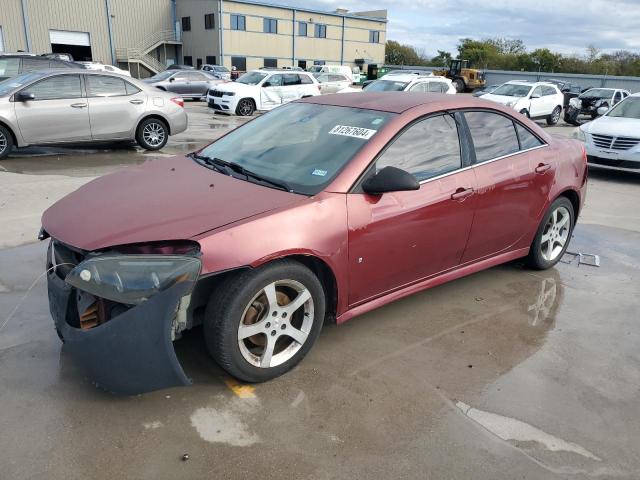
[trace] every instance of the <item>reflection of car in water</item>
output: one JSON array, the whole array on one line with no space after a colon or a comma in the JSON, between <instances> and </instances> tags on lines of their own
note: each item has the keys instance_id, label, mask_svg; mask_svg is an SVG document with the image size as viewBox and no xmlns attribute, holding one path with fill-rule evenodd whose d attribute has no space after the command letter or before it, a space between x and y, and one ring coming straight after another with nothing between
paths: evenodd
<instances>
[{"instance_id":1,"label":"reflection of car in water","mask_svg":"<svg viewBox=\"0 0 640 480\"><path fill-rule=\"evenodd\" d=\"M550 318L555 311L556 305L556 301L559 285L554 278L549 277L541 280L538 295L533 303L529 306L527 310L530 314L529 323L532 326L536 326Z\"/></svg>"},{"instance_id":2,"label":"reflection of car in water","mask_svg":"<svg viewBox=\"0 0 640 480\"><path fill-rule=\"evenodd\" d=\"M565 109L564 118L565 122L576 125L580 125L579 115L586 115L593 119L599 117L598 109L602 107L610 108L631 94L627 90L608 88L593 88L584 92L578 96L569 100L569 106Z\"/></svg>"}]
</instances>

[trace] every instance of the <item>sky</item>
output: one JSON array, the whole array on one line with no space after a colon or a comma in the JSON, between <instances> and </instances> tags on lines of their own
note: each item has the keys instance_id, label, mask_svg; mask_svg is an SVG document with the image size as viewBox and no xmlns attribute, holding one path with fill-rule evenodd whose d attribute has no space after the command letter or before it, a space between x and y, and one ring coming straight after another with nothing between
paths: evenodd
<instances>
[{"instance_id":1,"label":"sky","mask_svg":"<svg viewBox=\"0 0 640 480\"><path fill-rule=\"evenodd\" d=\"M565 54L584 54L588 45L593 44L604 52L626 49L640 53L640 0L536 0L532 1L504 0L387 0L265 0L272 3L332 11L338 8L345 8L352 12L356 11L388 9L387 39L411 45L423 51L429 56L435 56L438 50L444 50L455 54L459 39L467 37L477 39L500 37L523 40L528 49L545 48Z\"/></svg>"}]
</instances>

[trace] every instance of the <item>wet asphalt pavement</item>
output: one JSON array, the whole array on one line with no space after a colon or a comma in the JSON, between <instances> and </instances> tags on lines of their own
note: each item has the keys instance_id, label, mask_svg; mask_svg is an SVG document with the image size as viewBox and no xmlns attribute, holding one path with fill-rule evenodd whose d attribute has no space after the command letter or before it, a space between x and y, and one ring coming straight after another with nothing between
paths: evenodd
<instances>
[{"instance_id":1,"label":"wet asphalt pavement","mask_svg":"<svg viewBox=\"0 0 640 480\"><path fill-rule=\"evenodd\" d=\"M627 174L594 172L583 218L576 228L569 250L600 254L601 268L565 262L546 272L531 272L515 261L406 298L337 327L329 324L306 359L289 374L265 384L245 387L226 377L207 355L198 329L176 342L177 354L195 385L126 398L113 396L96 389L66 353L56 335L49 315L45 281L33 282L43 272L45 244L35 243L0 250L0 479L150 478L379 479L409 478L495 479L638 478L640 469L640 220L636 206L640 200L640 180ZM189 152L225 130L211 125L237 124L238 120L212 116L202 104L189 104L191 129L175 138L162 154L147 154L131 146L108 150L62 149L52 155L45 149L20 152L0 165L7 171L28 175L94 176L159 155ZM554 129L566 134L567 126Z\"/></svg>"}]
</instances>

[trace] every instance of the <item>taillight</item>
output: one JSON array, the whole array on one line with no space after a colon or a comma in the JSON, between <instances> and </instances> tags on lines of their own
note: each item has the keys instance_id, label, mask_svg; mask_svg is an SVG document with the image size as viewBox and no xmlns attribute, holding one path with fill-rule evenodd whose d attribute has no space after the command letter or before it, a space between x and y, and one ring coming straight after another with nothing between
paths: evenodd
<instances>
[{"instance_id":1,"label":"taillight","mask_svg":"<svg viewBox=\"0 0 640 480\"><path fill-rule=\"evenodd\" d=\"M587 155L585 146L583 144L582 149L582 158L584 163L587 163Z\"/></svg>"},{"instance_id":2,"label":"taillight","mask_svg":"<svg viewBox=\"0 0 640 480\"><path fill-rule=\"evenodd\" d=\"M183 108L184 108L184 100L180 97L175 97L170 99L172 102Z\"/></svg>"}]
</instances>

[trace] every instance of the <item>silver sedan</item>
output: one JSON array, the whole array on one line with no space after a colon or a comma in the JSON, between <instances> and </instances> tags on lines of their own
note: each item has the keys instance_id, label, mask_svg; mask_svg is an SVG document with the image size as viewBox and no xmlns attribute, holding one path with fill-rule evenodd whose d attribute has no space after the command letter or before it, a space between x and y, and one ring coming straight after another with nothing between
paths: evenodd
<instances>
[{"instance_id":1,"label":"silver sedan","mask_svg":"<svg viewBox=\"0 0 640 480\"><path fill-rule=\"evenodd\" d=\"M148 150L158 150L166 144L169 136L183 132L187 127L187 116L184 110L184 100L175 94L161 91L138 80L107 72L83 70L50 71L26 73L0 83L0 159L7 157L13 148L31 145L135 140L142 147Z\"/></svg>"},{"instance_id":2,"label":"silver sedan","mask_svg":"<svg viewBox=\"0 0 640 480\"><path fill-rule=\"evenodd\" d=\"M225 81L214 76L208 72L189 70L166 70L144 80L145 83L152 85L162 90L173 92L184 98L200 99L206 96L208 90L216 85Z\"/></svg>"}]
</instances>

